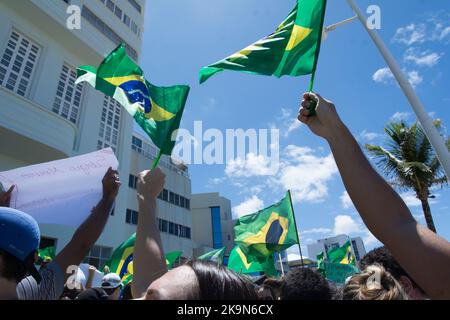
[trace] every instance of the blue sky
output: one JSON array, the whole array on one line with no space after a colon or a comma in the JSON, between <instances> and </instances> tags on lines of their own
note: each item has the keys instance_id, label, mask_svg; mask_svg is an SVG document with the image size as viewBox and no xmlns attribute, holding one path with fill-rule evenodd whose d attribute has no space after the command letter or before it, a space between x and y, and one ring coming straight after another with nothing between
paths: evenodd
<instances>
[{"instance_id":1,"label":"blue sky","mask_svg":"<svg viewBox=\"0 0 450 320\"><path fill-rule=\"evenodd\" d=\"M147 0L145 27L141 65L150 81L158 85L189 84L191 88L181 127L193 131L193 122L201 119L204 128L231 129L268 128L275 127L280 129L280 158L283 166L276 175L264 175L263 163L235 165L193 165L189 166L193 193L217 191L231 200L235 213L250 213L281 199L287 187L292 188L295 200L295 211L303 247L317 239L343 232L363 237L367 249L380 245L366 229L344 192L344 188L326 143L309 132L305 126L296 124L295 120L301 95L308 87L310 77L281 78L258 76L235 72L223 72L200 86L197 81L200 68L228 56L272 32L294 6L295 0ZM404 119L412 123L416 119L404 95L385 68L385 63L359 22L354 22L331 33L322 46L315 86L315 90L335 103L339 113L360 143L382 144L384 140L383 128L390 119ZM373 3L381 8L382 25L379 33L407 74L428 111L450 125L450 74L450 3L446 0L425 1L421 0L357 0L363 10ZM450 189L435 190L437 198L430 204L437 229L445 239L450 239ZM354 15L344 0L329 1L324 25L330 25ZM402 194L420 223L424 223L420 204L410 193ZM294 247L290 252L298 253Z\"/></svg>"}]
</instances>

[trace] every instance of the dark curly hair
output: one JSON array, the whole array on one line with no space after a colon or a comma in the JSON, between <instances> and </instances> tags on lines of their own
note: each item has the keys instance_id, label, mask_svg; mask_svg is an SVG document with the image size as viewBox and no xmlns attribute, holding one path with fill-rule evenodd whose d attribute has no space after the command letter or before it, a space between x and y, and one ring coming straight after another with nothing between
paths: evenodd
<instances>
[{"instance_id":1,"label":"dark curly hair","mask_svg":"<svg viewBox=\"0 0 450 320\"><path fill-rule=\"evenodd\" d=\"M314 270L306 268L298 268L290 271L285 278L284 281L281 292L281 300L331 300L332 296L332 291L327 280L318 272Z\"/></svg>"},{"instance_id":2,"label":"dark curly hair","mask_svg":"<svg viewBox=\"0 0 450 320\"><path fill-rule=\"evenodd\" d=\"M199 286L198 296L193 299L208 300L258 300L256 289L253 283L248 279L231 270L226 267L213 262L201 260L191 260L186 263L186 265L192 268L198 280Z\"/></svg>"},{"instance_id":3,"label":"dark curly hair","mask_svg":"<svg viewBox=\"0 0 450 320\"><path fill-rule=\"evenodd\" d=\"M384 269L390 273L398 282L402 276L409 278L413 286L423 292L423 291L400 265L396 260L391 253L387 248L383 246L372 250L365 255L359 262L359 266L361 270L365 270L369 266L375 264L381 265Z\"/></svg>"}]
</instances>

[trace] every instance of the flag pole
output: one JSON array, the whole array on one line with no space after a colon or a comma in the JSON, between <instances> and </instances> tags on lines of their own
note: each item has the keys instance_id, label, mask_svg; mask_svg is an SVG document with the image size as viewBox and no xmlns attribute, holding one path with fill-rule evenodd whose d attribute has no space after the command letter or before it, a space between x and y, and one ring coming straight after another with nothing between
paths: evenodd
<instances>
[{"instance_id":1,"label":"flag pole","mask_svg":"<svg viewBox=\"0 0 450 320\"><path fill-rule=\"evenodd\" d=\"M450 154L443 140L435 126L432 119L426 111L423 105L395 59L376 31L368 27L367 20L354 0L346 0L359 19L382 55L399 84L410 104L419 121L419 122L436 153L436 155L444 170L449 181L450 181Z\"/></svg>"},{"instance_id":2,"label":"flag pole","mask_svg":"<svg viewBox=\"0 0 450 320\"><path fill-rule=\"evenodd\" d=\"M295 214L292 202L290 190L288 190L289 199L293 214L294 223L296 234L297 234L298 242L299 251L301 259L301 264L302 268L304 267L304 263L303 258L300 241L300 238L297 226Z\"/></svg>"},{"instance_id":3,"label":"flag pole","mask_svg":"<svg viewBox=\"0 0 450 320\"><path fill-rule=\"evenodd\" d=\"M162 153L161 149L160 149L157 155L157 156L154 161L152 165L152 170L156 168L160 160Z\"/></svg>"},{"instance_id":4,"label":"flag pole","mask_svg":"<svg viewBox=\"0 0 450 320\"><path fill-rule=\"evenodd\" d=\"M283 278L285 275L282 259L281 254L278 252L279 261L282 274Z\"/></svg>"}]
</instances>

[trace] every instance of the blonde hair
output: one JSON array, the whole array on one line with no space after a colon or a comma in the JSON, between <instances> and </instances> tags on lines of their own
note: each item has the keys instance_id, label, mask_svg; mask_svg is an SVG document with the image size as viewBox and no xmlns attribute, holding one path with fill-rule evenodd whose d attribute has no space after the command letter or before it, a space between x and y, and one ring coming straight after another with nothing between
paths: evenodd
<instances>
[{"instance_id":1,"label":"blonde hair","mask_svg":"<svg viewBox=\"0 0 450 320\"><path fill-rule=\"evenodd\" d=\"M361 273L355 275L350 278L345 285L342 292L342 300L407 300L408 296L402 288L400 284L395 280L393 276L380 265L376 264L369 266Z\"/></svg>"}]
</instances>

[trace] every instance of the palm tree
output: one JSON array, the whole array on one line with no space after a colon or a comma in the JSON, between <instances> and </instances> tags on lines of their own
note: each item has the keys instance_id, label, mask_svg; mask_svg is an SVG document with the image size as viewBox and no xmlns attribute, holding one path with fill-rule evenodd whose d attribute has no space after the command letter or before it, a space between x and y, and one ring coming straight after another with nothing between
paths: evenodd
<instances>
[{"instance_id":1,"label":"palm tree","mask_svg":"<svg viewBox=\"0 0 450 320\"><path fill-rule=\"evenodd\" d=\"M430 189L435 186L442 187L448 183L447 179L430 143L421 127L416 123L409 127L403 122L391 122L386 126L385 131L389 137L386 147L371 145L366 145L366 149L375 161L377 165L391 181L391 185L399 189L408 190L414 190L417 197L421 202L426 223L429 229L436 233L436 229L434 224L428 199L435 197L430 193ZM441 131L441 122L437 120L433 123ZM450 151L450 139L447 139L447 146Z\"/></svg>"}]
</instances>

